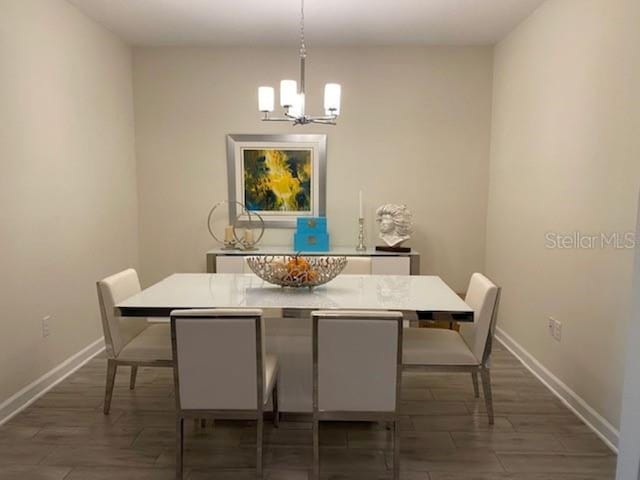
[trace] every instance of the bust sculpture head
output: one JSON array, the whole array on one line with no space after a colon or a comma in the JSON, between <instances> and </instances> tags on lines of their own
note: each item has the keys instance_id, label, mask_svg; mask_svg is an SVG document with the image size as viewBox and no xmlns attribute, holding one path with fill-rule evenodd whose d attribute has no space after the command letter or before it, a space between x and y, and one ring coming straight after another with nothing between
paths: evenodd
<instances>
[{"instance_id":1,"label":"bust sculpture head","mask_svg":"<svg viewBox=\"0 0 640 480\"><path fill-rule=\"evenodd\" d=\"M405 205L386 204L378 208L376 212L376 218L379 228L379 236L389 247L397 247L410 238L412 231L412 217L410 212Z\"/></svg>"}]
</instances>

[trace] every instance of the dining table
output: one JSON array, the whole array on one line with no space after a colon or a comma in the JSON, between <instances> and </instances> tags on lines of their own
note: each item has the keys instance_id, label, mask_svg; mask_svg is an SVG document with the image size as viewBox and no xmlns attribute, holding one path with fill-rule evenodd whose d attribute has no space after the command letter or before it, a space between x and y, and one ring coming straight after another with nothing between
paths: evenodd
<instances>
[{"instance_id":1,"label":"dining table","mask_svg":"<svg viewBox=\"0 0 640 480\"><path fill-rule=\"evenodd\" d=\"M239 308L256 308L264 310L267 351L277 354L280 362L280 406L282 412L310 412L312 408L312 363L311 312L317 310L381 310L402 312L406 320L431 319L440 314L448 314L449 318L457 322L474 322L473 310L439 276L419 275L412 276L396 275L340 275L327 284L311 288L290 288L273 285L252 274L175 273L116 305L116 314L125 317L167 318L173 310L194 309Z\"/></svg>"}]
</instances>

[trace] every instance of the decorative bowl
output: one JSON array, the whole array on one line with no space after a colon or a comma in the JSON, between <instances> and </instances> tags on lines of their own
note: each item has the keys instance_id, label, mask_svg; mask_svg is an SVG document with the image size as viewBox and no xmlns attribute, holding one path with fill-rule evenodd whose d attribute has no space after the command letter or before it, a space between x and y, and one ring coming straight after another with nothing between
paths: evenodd
<instances>
[{"instance_id":1,"label":"decorative bowl","mask_svg":"<svg viewBox=\"0 0 640 480\"><path fill-rule=\"evenodd\" d=\"M292 287L296 288L305 287L310 288L324 284L332 280L341 273L347 263L347 258L343 256L339 257L309 256L294 255L296 256L252 256L246 257L247 264L258 277L272 284L284 287Z\"/></svg>"}]
</instances>

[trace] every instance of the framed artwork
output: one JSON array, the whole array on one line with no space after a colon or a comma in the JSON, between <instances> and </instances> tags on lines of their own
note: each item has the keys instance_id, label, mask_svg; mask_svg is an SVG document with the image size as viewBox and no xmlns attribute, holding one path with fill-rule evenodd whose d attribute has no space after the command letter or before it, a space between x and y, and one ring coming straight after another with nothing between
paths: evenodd
<instances>
[{"instance_id":1,"label":"framed artwork","mask_svg":"<svg viewBox=\"0 0 640 480\"><path fill-rule=\"evenodd\" d=\"M318 134L285 134L281 135L227 135L227 158L230 219L236 218L239 212L236 202L244 204L248 210L257 212L264 219L266 227L285 228L295 228L297 218L303 216L324 216L326 208L326 135ZM242 214L237 221L241 225L249 220Z\"/></svg>"}]
</instances>

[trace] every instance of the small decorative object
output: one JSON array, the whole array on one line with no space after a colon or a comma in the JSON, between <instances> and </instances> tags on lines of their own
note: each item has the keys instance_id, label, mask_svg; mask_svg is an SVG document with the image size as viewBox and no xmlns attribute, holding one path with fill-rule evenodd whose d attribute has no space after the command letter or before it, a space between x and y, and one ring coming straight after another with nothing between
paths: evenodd
<instances>
[{"instance_id":1,"label":"small decorative object","mask_svg":"<svg viewBox=\"0 0 640 480\"><path fill-rule=\"evenodd\" d=\"M241 214L246 216L248 220L244 222L246 228L243 228L243 233L239 236L236 227L238 220L236 216L236 221L231 225L225 226L224 237L222 241L215 233L213 218L215 211L220 207L230 202L222 201L215 204L211 209L208 216L207 225L210 235L218 242L224 246L222 250L231 250L235 249L250 250L256 250L255 246L259 243L263 236L265 228L264 221L260 215L255 212L248 211L241 202L236 202L240 208ZM255 235L254 230L259 230L258 236Z\"/></svg>"},{"instance_id":2,"label":"small decorative object","mask_svg":"<svg viewBox=\"0 0 640 480\"><path fill-rule=\"evenodd\" d=\"M236 241L234 236L233 225L229 225L225 227L224 244L225 245L224 249L235 249L236 245Z\"/></svg>"},{"instance_id":3,"label":"small decorative object","mask_svg":"<svg viewBox=\"0 0 640 480\"><path fill-rule=\"evenodd\" d=\"M364 241L364 218L359 218L358 222L359 224L358 243L356 247L356 251L366 251L367 247Z\"/></svg>"},{"instance_id":4,"label":"small decorative object","mask_svg":"<svg viewBox=\"0 0 640 480\"><path fill-rule=\"evenodd\" d=\"M330 237L327 231L327 226L326 217L299 217L297 220L297 228L294 237L294 251L320 252L325 252L330 250Z\"/></svg>"},{"instance_id":5,"label":"small decorative object","mask_svg":"<svg viewBox=\"0 0 640 480\"><path fill-rule=\"evenodd\" d=\"M270 113L274 111L275 96L273 87L261 86L258 90L258 103L259 111L264 115L262 121L290 122L294 125L304 125L312 123L335 125L340 112L341 94L341 85L334 83L326 83L324 91L324 105L325 115L306 115L305 110L305 64L307 55L304 31L304 0L301 0L300 39L299 59L300 63L300 86L299 90L295 80L282 80L280 84L280 103L284 110L284 117L270 117Z\"/></svg>"},{"instance_id":6,"label":"small decorative object","mask_svg":"<svg viewBox=\"0 0 640 480\"><path fill-rule=\"evenodd\" d=\"M224 245L223 250L232 250L237 248L236 240L233 233L233 226L229 225L225 226L224 235L222 240L216 235L214 225L214 214L218 209L219 207L227 205L228 201L220 201L215 204L210 210L208 216L207 223L207 227L211 237L219 243ZM244 208L243 204L241 208Z\"/></svg>"},{"instance_id":7,"label":"small decorative object","mask_svg":"<svg viewBox=\"0 0 640 480\"><path fill-rule=\"evenodd\" d=\"M239 230L236 225L238 224L237 217L233 229L233 235L237 245L242 250L248 251L257 250L256 246L263 237L265 229L264 221L260 215L255 212L252 212L243 207L248 219L245 223L245 227ZM254 232L255 230L259 230L257 237Z\"/></svg>"},{"instance_id":8,"label":"small decorative object","mask_svg":"<svg viewBox=\"0 0 640 480\"><path fill-rule=\"evenodd\" d=\"M272 284L284 287L306 287L310 288L324 284L334 279L345 267L347 263L347 258L343 256L339 257L323 257L317 256L307 257L299 255L282 257L268 256L251 256L246 258L247 263L253 272L262 279Z\"/></svg>"},{"instance_id":9,"label":"small decorative object","mask_svg":"<svg viewBox=\"0 0 640 480\"><path fill-rule=\"evenodd\" d=\"M326 185L326 135L316 134L286 135L227 135L227 154L229 205L229 218L238 218L238 224L242 227L247 220L246 210L260 215L265 220L266 227L287 228L295 228L297 217L316 217L325 215L326 203L325 197ZM238 215L237 208L238 203L244 204L246 209Z\"/></svg>"},{"instance_id":10,"label":"small decorative object","mask_svg":"<svg viewBox=\"0 0 640 480\"><path fill-rule=\"evenodd\" d=\"M363 205L363 201L362 190L359 193L359 206L358 229L358 243L356 247L356 251L366 251L366 246L364 240L364 218Z\"/></svg>"},{"instance_id":11,"label":"small decorative object","mask_svg":"<svg viewBox=\"0 0 640 480\"><path fill-rule=\"evenodd\" d=\"M376 247L376 250L389 251L403 251L407 252L411 249L406 247L401 247L402 243L410 238L412 231L412 216L406 205L385 204L378 208L376 212L376 220L379 226L379 236L386 244L386 246Z\"/></svg>"}]
</instances>

